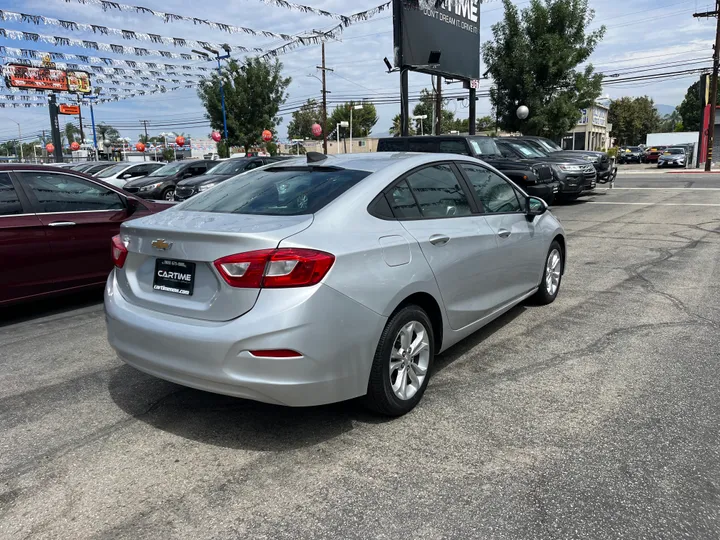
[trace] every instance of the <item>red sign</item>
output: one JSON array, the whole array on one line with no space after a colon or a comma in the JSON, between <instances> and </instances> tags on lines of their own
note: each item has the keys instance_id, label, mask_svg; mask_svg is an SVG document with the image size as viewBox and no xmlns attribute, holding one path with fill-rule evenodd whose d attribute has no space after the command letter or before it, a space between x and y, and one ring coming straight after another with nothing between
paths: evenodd
<instances>
[{"instance_id":1,"label":"red sign","mask_svg":"<svg viewBox=\"0 0 720 540\"><path fill-rule=\"evenodd\" d=\"M9 64L5 66L6 82L7 86L17 88L43 90L73 92L85 94L90 94L92 90L89 73L82 71L68 71L52 68L28 66L19 64Z\"/></svg>"},{"instance_id":2,"label":"red sign","mask_svg":"<svg viewBox=\"0 0 720 540\"><path fill-rule=\"evenodd\" d=\"M314 123L311 128L313 136L318 137L322 134L322 128L319 124L315 123Z\"/></svg>"},{"instance_id":3,"label":"red sign","mask_svg":"<svg viewBox=\"0 0 720 540\"><path fill-rule=\"evenodd\" d=\"M70 115L80 115L80 105L70 105L60 104L59 107L59 114Z\"/></svg>"},{"instance_id":4,"label":"red sign","mask_svg":"<svg viewBox=\"0 0 720 540\"><path fill-rule=\"evenodd\" d=\"M265 142L269 142L272 140L273 136L272 132L268 130L264 130L262 133L262 138Z\"/></svg>"}]
</instances>

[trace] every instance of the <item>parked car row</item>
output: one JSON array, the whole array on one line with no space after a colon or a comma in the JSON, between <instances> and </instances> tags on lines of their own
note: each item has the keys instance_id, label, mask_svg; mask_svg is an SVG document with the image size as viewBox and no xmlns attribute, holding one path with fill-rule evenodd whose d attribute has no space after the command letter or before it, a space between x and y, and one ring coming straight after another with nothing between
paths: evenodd
<instances>
[{"instance_id":1,"label":"parked car row","mask_svg":"<svg viewBox=\"0 0 720 540\"><path fill-rule=\"evenodd\" d=\"M483 136L444 135L438 136L392 137L380 139L378 143L378 152L412 152L451 153L471 156L481 159L499 170L528 193L539 198L550 204L556 199L567 201L577 199L581 194L595 189L598 177L611 181L616 173L607 154L599 152L563 150L550 140L540 137L509 137L495 138Z\"/></svg>"},{"instance_id":2,"label":"parked car row","mask_svg":"<svg viewBox=\"0 0 720 540\"><path fill-rule=\"evenodd\" d=\"M617 161L619 164L640 163L655 163L660 167L674 166L679 167L686 167L691 160L692 149L693 145L682 145L668 146L660 145L643 148L639 146L623 146L618 148Z\"/></svg>"}]
</instances>

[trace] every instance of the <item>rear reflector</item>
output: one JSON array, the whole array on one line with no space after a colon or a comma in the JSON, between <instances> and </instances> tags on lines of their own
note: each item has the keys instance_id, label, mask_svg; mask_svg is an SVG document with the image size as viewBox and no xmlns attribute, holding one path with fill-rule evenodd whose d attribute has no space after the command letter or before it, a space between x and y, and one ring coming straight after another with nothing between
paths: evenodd
<instances>
[{"instance_id":1,"label":"rear reflector","mask_svg":"<svg viewBox=\"0 0 720 540\"><path fill-rule=\"evenodd\" d=\"M233 287L240 288L282 288L312 286L320 282L325 276L333 265L335 258L332 254L314 250L294 248L271 250L262 250L232 255L216 260L214 264L220 274L227 283Z\"/></svg>"},{"instance_id":2,"label":"rear reflector","mask_svg":"<svg viewBox=\"0 0 720 540\"><path fill-rule=\"evenodd\" d=\"M257 350L249 351L252 355L256 357L275 358L289 358L302 357L301 353L292 350L286 349L278 349L276 350Z\"/></svg>"},{"instance_id":3,"label":"rear reflector","mask_svg":"<svg viewBox=\"0 0 720 540\"><path fill-rule=\"evenodd\" d=\"M111 253L114 265L118 268L122 268L128 254L128 251L121 238L118 234L112 238L111 243Z\"/></svg>"}]
</instances>

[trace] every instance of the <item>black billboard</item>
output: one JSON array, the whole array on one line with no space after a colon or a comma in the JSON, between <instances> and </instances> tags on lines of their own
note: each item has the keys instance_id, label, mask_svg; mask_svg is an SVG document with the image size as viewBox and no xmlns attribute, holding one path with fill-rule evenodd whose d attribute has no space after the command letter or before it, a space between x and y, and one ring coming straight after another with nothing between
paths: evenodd
<instances>
[{"instance_id":1,"label":"black billboard","mask_svg":"<svg viewBox=\"0 0 720 540\"><path fill-rule=\"evenodd\" d=\"M394 0L394 26L395 66L432 74L441 74L449 78L466 79L478 79L480 75L480 0Z\"/></svg>"}]
</instances>

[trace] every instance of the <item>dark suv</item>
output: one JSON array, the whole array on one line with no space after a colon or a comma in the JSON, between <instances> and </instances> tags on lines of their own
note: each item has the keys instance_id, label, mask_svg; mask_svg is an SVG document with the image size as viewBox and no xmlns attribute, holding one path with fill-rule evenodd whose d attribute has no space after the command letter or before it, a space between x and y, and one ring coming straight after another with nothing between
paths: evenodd
<instances>
[{"instance_id":1,"label":"dark suv","mask_svg":"<svg viewBox=\"0 0 720 540\"><path fill-rule=\"evenodd\" d=\"M446 153L466 155L478 158L500 171L528 194L542 199L551 205L558 190L558 183L554 178L550 165L541 159L509 159L503 156L492 138L485 136L447 135L439 136L425 136L380 138L378 145L377 152L407 152Z\"/></svg>"},{"instance_id":2,"label":"dark suv","mask_svg":"<svg viewBox=\"0 0 720 540\"><path fill-rule=\"evenodd\" d=\"M536 136L524 136L516 138L525 141L539 149L554 155L564 155L568 157L578 157L586 160L592 163L597 172L597 180L603 182L613 181L617 173L617 166L614 166L607 153L603 152L586 150L564 150L557 144L551 140L544 137Z\"/></svg>"},{"instance_id":3,"label":"dark suv","mask_svg":"<svg viewBox=\"0 0 720 540\"><path fill-rule=\"evenodd\" d=\"M534 158L546 160L552 166L554 177L559 181L558 196L561 200L570 201L578 198L582 193L592 191L596 186L597 173L593 165L586 160L578 157L570 157L561 153L547 153L535 147L524 141L510 138L495 138L496 144L504 156L510 158Z\"/></svg>"},{"instance_id":4,"label":"dark suv","mask_svg":"<svg viewBox=\"0 0 720 540\"><path fill-rule=\"evenodd\" d=\"M147 176L128 182L122 189L145 199L164 200L173 201L177 184L182 180L201 175L217 165L219 161L203 160L183 160L168 164L154 171Z\"/></svg>"}]
</instances>

